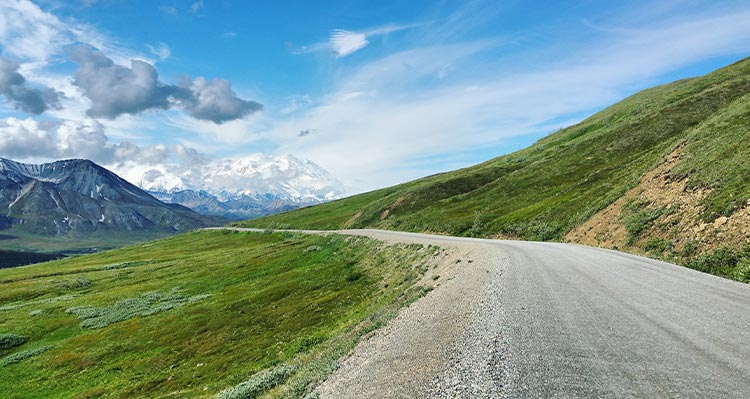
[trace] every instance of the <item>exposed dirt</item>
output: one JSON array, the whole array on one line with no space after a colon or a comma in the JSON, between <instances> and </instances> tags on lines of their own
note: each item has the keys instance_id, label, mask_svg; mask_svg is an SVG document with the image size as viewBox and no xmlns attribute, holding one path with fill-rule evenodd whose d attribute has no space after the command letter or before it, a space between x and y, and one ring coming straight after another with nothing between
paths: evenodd
<instances>
[{"instance_id":1,"label":"exposed dirt","mask_svg":"<svg viewBox=\"0 0 750 399\"><path fill-rule=\"evenodd\" d=\"M737 248L750 242L750 202L729 217L721 217L710 223L703 222L700 215L705 210L702 201L711 193L710 189L687 189L687 179L676 180L671 173L672 168L682 161L683 147L677 147L662 163L642 177L638 186L629 191L622 197L567 234L565 241L609 248L626 248L640 252L646 252L647 244L659 241L671 247L672 252L681 253L688 244L697 250L692 255L708 252L728 245ZM631 201L646 203L644 211L661 210L661 215L633 242L623 222L624 208Z\"/></svg>"},{"instance_id":2,"label":"exposed dirt","mask_svg":"<svg viewBox=\"0 0 750 399\"><path fill-rule=\"evenodd\" d=\"M363 211L359 210L348 220L344 223L343 228L350 228L361 216Z\"/></svg>"},{"instance_id":3,"label":"exposed dirt","mask_svg":"<svg viewBox=\"0 0 750 399\"><path fill-rule=\"evenodd\" d=\"M410 193L396 199L395 201L383 210L380 215L380 220L385 220L389 215L391 211L392 210L396 208L405 202L411 194Z\"/></svg>"}]
</instances>

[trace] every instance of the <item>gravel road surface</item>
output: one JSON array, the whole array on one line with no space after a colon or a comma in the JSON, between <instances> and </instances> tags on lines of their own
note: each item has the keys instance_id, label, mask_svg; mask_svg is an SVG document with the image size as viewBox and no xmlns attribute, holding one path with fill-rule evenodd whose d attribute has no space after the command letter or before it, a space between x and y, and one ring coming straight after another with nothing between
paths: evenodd
<instances>
[{"instance_id":1,"label":"gravel road surface","mask_svg":"<svg viewBox=\"0 0 750 399\"><path fill-rule=\"evenodd\" d=\"M750 398L750 286L658 261L608 250L570 244L472 239L374 230L344 230L337 233L362 235L393 242L416 242L450 248L461 262L456 264L439 287L401 312L399 316L369 340L363 341L318 390L322 398L404 398L427 397L463 398L642 397Z\"/></svg>"}]
</instances>

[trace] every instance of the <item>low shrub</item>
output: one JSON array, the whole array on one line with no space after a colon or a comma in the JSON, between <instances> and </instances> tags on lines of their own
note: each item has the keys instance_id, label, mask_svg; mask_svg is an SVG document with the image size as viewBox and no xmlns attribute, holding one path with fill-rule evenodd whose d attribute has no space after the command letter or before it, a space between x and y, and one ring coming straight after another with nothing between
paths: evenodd
<instances>
[{"instance_id":1,"label":"low shrub","mask_svg":"<svg viewBox=\"0 0 750 399\"><path fill-rule=\"evenodd\" d=\"M186 296L174 290L168 293L150 292L136 298L129 298L118 302L112 305L100 308L80 306L67 309L66 312L75 315L82 320L81 327L88 328L100 328L138 316L146 316L180 307L209 297L211 295L202 295Z\"/></svg>"},{"instance_id":2,"label":"low shrub","mask_svg":"<svg viewBox=\"0 0 750 399\"><path fill-rule=\"evenodd\" d=\"M0 334L0 350L4 350L14 348L22 345L27 342L27 338L19 335L13 334Z\"/></svg>"},{"instance_id":3,"label":"low shrub","mask_svg":"<svg viewBox=\"0 0 750 399\"><path fill-rule=\"evenodd\" d=\"M654 221L660 217L664 212L664 208L646 209L648 202L642 201L634 201L630 200L622 207L621 219L628 233L628 244L632 245L640 238L642 234L652 226Z\"/></svg>"},{"instance_id":4,"label":"low shrub","mask_svg":"<svg viewBox=\"0 0 750 399\"><path fill-rule=\"evenodd\" d=\"M671 241L659 238L651 239L645 243L644 249L650 252L659 253L657 254L662 254L671 250L674 248L674 244Z\"/></svg>"},{"instance_id":5,"label":"low shrub","mask_svg":"<svg viewBox=\"0 0 750 399\"><path fill-rule=\"evenodd\" d=\"M711 252L702 255L686 263L688 267L705 272L731 278L743 282L750 282L750 247L746 246L738 250L730 248L720 248Z\"/></svg>"},{"instance_id":6,"label":"low shrub","mask_svg":"<svg viewBox=\"0 0 750 399\"><path fill-rule=\"evenodd\" d=\"M311 252L315 252L319 251L323 249L322 246L316 245L311 245L313 246L309 246L303 250L303 253L306 254Z\"/></svg>"},{"instance_id":7,"label":"low shrub","mask_svg":"<svg viewBox=\"0 0 750 399\"><path fill-rule=\"evenodd\" d=\"M745 283L750 283L750 258L745 257L740 260L737 265L732 276L732 278L738 281Z\"/></svg>"},{"instance_id":8,"label":"low shrub","mask_svg":"<svg viewBox=\"0 0 750 399\"><path fill-rule=\"evenodd\" d=\"M20 362L28 358L36 356L40 354L48 351L54 347L52 346L44 346L36 348L17 352L9 355L5 357L0 361L0 365L6 366Z\"/></svg>"},{"instance_id":9,"label":"low shrub","mask_svg":"<svg viewBox=\"0 0 750 399\"><path fill-rule=\"evenodd\" d=\"M222 391L217 397L217 399L253 399L272 389L282 383L296 371L296 367L283 365L275 368L262 371L256 374L246 381L239 384L234 387Z\"/></svg>"}]
</instances>

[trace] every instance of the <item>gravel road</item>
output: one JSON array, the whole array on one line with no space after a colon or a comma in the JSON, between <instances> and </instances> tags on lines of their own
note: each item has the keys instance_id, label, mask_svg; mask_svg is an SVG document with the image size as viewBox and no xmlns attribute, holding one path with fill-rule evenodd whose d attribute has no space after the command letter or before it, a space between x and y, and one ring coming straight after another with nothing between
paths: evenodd
<instances>
[{"instance_id":1,"label":"gravel road","mask_svg":"<svg viewBox=\"0 0 750 399\"><path fill-rule=\"evenodd\" d=\"M393 242L415 242L449 247L462 262L456 264L440 286L401 312L397 318L367 341L363 341L318 390L322 398L400 398L433 397L457 398L645 397L750 398L750 286L666 263L613 251L569 244L486 240L373 230L345 230L338 233L362 235Z\"/></svg>"}]
</instances>

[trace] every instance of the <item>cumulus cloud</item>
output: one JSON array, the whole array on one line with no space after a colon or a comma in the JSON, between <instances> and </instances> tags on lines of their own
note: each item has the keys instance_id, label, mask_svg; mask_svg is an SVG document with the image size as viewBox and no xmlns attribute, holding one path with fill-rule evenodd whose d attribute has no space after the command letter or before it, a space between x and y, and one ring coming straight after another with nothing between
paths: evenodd
<instances>
[{"instance_id":1,"label":"cumulus cloud","mask_svg":"<svg viewBox=\"0 0 750 399\"><path fill-rule=\"evenodd\" d=\"M232 120L239 119L261 110L263 105L254 101L243 100L236 95L228 81L221 79L208 80L202 77L184 79L180 85L170 85L162 83L154 66L144 61L132 59L130 68L116 64L104 54L88 46L80 45L71 51L70 58L81 66L75 76L74 84L80 88L92 103L87 112L88 116L112 119L124 114L137 114L150 110L164 110L173 107L182 107L194 118L210 121L219 124Z\"/></svg>"},{"instance_id":2,"label":"cumulus cloud","mask_svg":"<svg viewBox=\"0 0 750 399\"><path fill-rule=\"evenodd\" d=\"M10 117L0 121L0 156L11 158L19 158L44 156L49 153L54 153L56 150L50 136L50 132L46 129L42 128L38 122L32 119L18 119Z\"/></svg>"},{"instance_id":3,"label":"cumulus cloud","mask_svg":"<svg viewBox=\"0 0 750 399\"><path fill-rule=\"evenodd\" d=\"M202 77L197 77L194 81L187 80L183 83L183 87L189 91L191 95L183 98L183 106L188 110L189 114L197 119L207 120L220 124L227 121L238 119L262 110L263 108L262 104L254 101L241 100L232 89L228 81L221 79L215 79L210 81Z\"/></svg>"},{"instance_id":4,"label":"cumulus cloud","mask_svg":"<svg viewBox=\"0 0 750 399\"><path fill-rule=\"evenodd\" d=\"M168 147L162 144L144 147L128 142L123 142L114 146L114 155L111 160L111 162L118 162L133 161L139 163L150 165L158 164L165 161L169 156L170 151Z\"/></svg>"},{"instance_id":5,"label":"cumulus cloud","mask_svg":"<svg viewBox=\"0 0 750 399\"><path fill-rule=\"evenodd\" d=\"M108 166L129 163L141 165L160 165L170 158L183 159L186 164L204 164L207 158L196 150L179 144L168 146L163 144L140 146L130 142L112 143L106 133L106 127L96 120L88 119L82 121L40 122L31 118L23 119L10 117L0 120L0 156L18 160L39 159L84 158Z\"/></svg>"},{"instance_id":6,"label":"cumulus cloud","mask_svg":"<svg viewBox=\"0 0 750 399\"><path fill-rule=\"evenodd\" d=\"M91 107L87 112L88 116L97 117L114 118L122 114L137 114L147 110L156 109L168 109L176 96L185 96L184 91L178 87L161 84L158 79L158 73L154 66L143 61L132 59L130 68L116 64L104 54L88 46L81 45L74 48L70 54L70 59L79 64L80 68L75 75L74 84L80 88L91 101Z\"/></svg>"},{"instance_id":7,"label":"cumulus cloud","mask_svg":"<svg viewBox=\"0 0 750 399\"><path fill-rule=\"evenodd\" d=\"M35 162L74 158L89 159L111 170L127 180L144 188L163 187L179 187L186 182L198 181L201 177L203 168L211 161L209 157L193 148L180 144L137 145L130 142L112 143L105 132L106 128L99 121L88 119L83 121L39 122L31 118L23 119L10 117L5 119L0 119L0 156L18 161Z\"/></svg>"},{"instance_id":8,"label":"cumulus cloud","mask_svg":"<svg viewBox=\"0 0 750 399\"><path fill-rule=\"evenodd\" d=\"M50 128L47 134L56 147L54 152L55 158L59 157L64 158L81 158L99 161L111 159L113 152L111 145L109 145L108 138L104 132L105 128L101 123L93 120L87 120L80 122L66 121L59 125L56 129Z\"/></svg>"},{"instance_id":9,"label":"cumulus cloud","mask_svg":"<svg viewBox=\"0 0 750 399\"><path fill-rule=\"evenodd\" d=\"M16 109L33 114L39 114L49 109L60 109L58 93L48 87L34 88L30 86L24 77L19 72L19 64L6 58L0 57L0 95L4 96Z\"/></svg>"}]
</instances>

